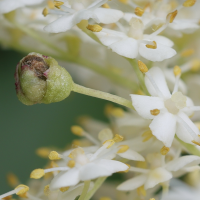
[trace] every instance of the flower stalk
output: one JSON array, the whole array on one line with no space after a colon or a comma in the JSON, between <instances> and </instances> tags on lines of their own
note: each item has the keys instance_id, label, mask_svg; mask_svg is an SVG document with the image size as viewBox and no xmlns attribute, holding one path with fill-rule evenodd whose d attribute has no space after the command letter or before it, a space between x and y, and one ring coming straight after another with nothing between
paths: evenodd
<instances>
[{"instance_id":1,"label":"flower stalk","mask_svg":"<svg viewBox=\"0 0 200 200\"><path fill-rule=\"evenodd\" d=\"M84 200L87 193L89 189L90 183L92 181L89 180L84 182L84 187L81 195L78 200Z\"/></svg>"}]
</instances>

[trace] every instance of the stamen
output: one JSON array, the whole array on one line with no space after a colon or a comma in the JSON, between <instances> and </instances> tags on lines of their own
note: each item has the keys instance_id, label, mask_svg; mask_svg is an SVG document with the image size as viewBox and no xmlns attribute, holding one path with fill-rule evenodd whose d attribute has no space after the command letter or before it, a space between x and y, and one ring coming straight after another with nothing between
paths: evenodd
<instances>
[{"instance_id":1,"label":"stamen","mask_svg":"<svg viewBox=\"0 0 200 200\"><path fill-rule=\"evenodd\" d=\"M85 154L84 150L80 147L79 147L71 151L71 153L67 156L72 159L76 159L77 156L82 154L83 156Z\"/></svg>"},{"instance_id":2,"label":"stamen","mask_svg":"<svg viewBox=\"0 0 200 200\"><path fill-rule=\"evenodd\" d=\"M54 0L54 6L59 9L62 8L60 6L64 4L64 2L58 1L56 1Z\"/></svg>"},{"instance_id":3,"label":"stamen","mask_svg":"<svg viewBox=\"0 0 200 200\"><path fill-rule=\"evenodd\" d=\"M153 137L152 131L150 130L146 131L142 134L142 137L145 137L142 142L146 142L147 141Z\"/></svg>"},{"instance_id":4,"label":"stamen","mask_svg":"<svg viewBox=\"0 0 200 200\"><path fill-rule=\"evenodd\" d=\"M42 13L44 16L45 18L49 13L47 8L44 8Z\"/></svg>"},{"instance_id":5,"label":"stamen","mask_svg":"<svg viewBox=\"0 0 200 200\"><path fill-rule=\"evenodd\" d=\"M153 198L149 199L152 200L156 200Z\"/></svg>"},{"instance_id":6,"label":"stamen","mask_svg":"<svg viewBox=\"0 0 200 200\"><path fill-rule=\"evenodd\" d=\"M38 148L36 151L36 154L41 157L44 158L48 158L49 154L51 150L50 149L45 147L40 147L42 148Z\"/></svg>"},{"instance_id":7,"label":"stamen","mask_svg":"<svg viewBox=\"0 0 200 200\"><path fill-rule=\"evenodd\" d=\"M145 95L145 93L141 90L139 89L136 94L141 95Z\"/></svg>"},{"instance_id":8,"label":"stamen","mask_svg":"<svg viewBox=\"0 0 200 200\"><path fill-rule=\"evenodd\" d=\"M70 160L67 165L68 167L73 168L75 166L76 162L74 160Z\"/></svg>"},{"instance_id":9,"label":"stamen","mask_svg":"<svg viewBox=\"0 0 200 200\"><path fill-rule=\"evenodd\" d=\"M111 130L112 129L106 128L102 130L101 130L98 135L98 139L102 142L106 142L104 141L109 140L113 138L113 134Z\"/></svg>"},{"instance_id":10,"label":"stamen","mask_svg":"<svg viewBox=\"0 0 200 200\"><path fill-rule=\"evenodd\" d=\"M102 29L102 27L96 24L97 25L92 25L88 24L88 26L86 28L91 31L94 32L100 32Z\"/></svg>"},{"instance_id":11,"label":"stamen","mask_svg":"<svg viewBox=\"0 0 200 200\"><path fill-rule=\"evenodd\" d=\"M7 176L7 180L10 186L14 188L19 184L19 180L17 176L16 175L12 173L8 173Z\"/></svg>"},{"instance_id":12,"label":"stamen","mask_svg":"<svg viewBox=\"0 0 200 200\"><path fill-rule=\"evenodd\" d=\"M67 167L57 167L53 168L45 169L44 172L47 173L55 171L66 171L70 169Z\"/></svg>"},{"instance_id":13,"label":"stamen","mask_svg":"<svg viewBox=\"0 0 200 200\"><path fill-rule=\"evenodd\" d=\"M192 106L188 107L190 110L196 111L200 111L200 106Z\"/></svg>"},{"instance_id":14,"label":"stamen","mask_svg":"<svg viewBox=\"0 0 200 200\"><path fill-rule=\"evenodd\" d=\"M180 53L182 54L179 54L183 57L187 57L192 55L193 53L194 55L194 49L188 49L186 50Z\"/></svg>"},{"instance_id":15,"label":"stamen","mask_svg":"<svg viewBox=\"0 0 200 200\"><path fill-rule=\"evenodd\" d=\"M118 153L122 153L126 152L129 148L129 146L127 145L120 145L119 147L120 149L116 152Z\"/></svg>"},{"instance_id":16,"label":"stamen","mask_svg":"<svg viewBox=\"0 0 200 200\"><path fill-rule=\"evenodd\" d=\"M59 154L55 151L51 151L49 155L49 159L52 160L60 160L62 157L63 156Z\"/></svg>"},{"instance_id":17,"label":"stamen","mask_svg":"<svg viewBox=\"0 0 200 200\"><path fill-rule=\"evenodd\" d=\"M83 129L79 126L72 126L71 128L71 132L76 135L79 136L83 136L84 134L83 133Z\"/></svg>"},{"instance_id":18,"label":"stamen","mask_svg":"<svg viewBox=\"0 0 200 200\"><path fill-rule=\"evenodd\" d=\"M124 4L128 4L128 0L119 0L120 2Z\"/></svg>"},{"instance_id":19,"label":"stamen","mask_svg":"<svg viewBox=\"0 0 200 200\"><path fill-rule=\"evenodd\" d=\"M137 194L140 196L146 196L146 190L144 189L144 185L143 185L138 188L137 189Z\"/></svg>"},{"instance_id":20,"label":"stamen","mask_svg":"<svg viewBox=\"0 0 200 200\"><path fill-rule=\"evenodd\" d=\"M124 137L118 134L116 134L113 139L114 142L121 142L124 138Z\"/></svg>"},{"instance_id":21,"label":"stamen","mask_svg":"<svg viewBox=\"0 0 200 200\"><path fill-rule=\"evenodd\" d=\"M111 139L112 140L106 140L103 144L104 147L105 145L107 149L108 149L114 145L115 143L115 141Z\"/></svg>"},{"instance_id":22,"label":"stamen","mask_svg":"<svg viewBox=\"0 0 200 200\"><path fill-rule=\"evenodd\" d=\"M103 8L107 8L107 9L111 7L106 3L102 5Z\"/></svg>"},{"instance_id":23,"label":"stamen","mask_svg":"<svg viewBox=\"0 0 200 200\"><path fill-rule=\"evenodd\" d=\"M29 187L25 185L19 184L21 185L18 185L15 189L17 195L21 195L27 192L28 190L29 192Z\"/></svg>"},{"instance_id":24,"label":"stamen","mask_svg":"<svg viewBox=\"0 0 200 200\"><path fill-rule=\"evenodd\" d=\"M181 68L180 67L176 65L173 70L174 74L176 78L174 88L172 94L176 93L178 90L179 85L179 81L181 74Z\"/></svg>"},{"instance_id":25,"label":"stamen","mask_svg":"<svg viewBox=\"0 0 200 200\"><path fill-rule=\"evenodd\" d=\"M169 151L171 149L165 146L163 146L160 151L161 154L164 155L166 155Z\"/></svg>"},{"instance_id":26,"label":"stamen","mask_svg":"<svg viewBox=\"0 0 200 200\"><path fill-rule=\"evenodd\" d=\"M136 15L141 17L144 13L144 10L138 7L136 7L134 11L134 12Z\"/></svg>"},{"instance_id":27,"label":"stamen","mask_svg":"<svg viewBox=\"0 0 200 200\"><path fill-rule=\"evenodd\" d=\"M148 48L155 49L157 48L157 43L154 41L153 40L150 44L146 44L147 49Z\"/></svg>"},{"instance_id":28,"label":"stamen","mask_svg":"<svg viewBox=\"0 0 200 200\"><path fill-rule=\"evenodd\" d=\"M60 188L61 193L62 192L66 192L65 191L69 190L70 187L64 187Z\"/></svg>"},{"instance_id":29,"label":"stamen","mask_svg":"<svg viewBox=\"0 0 200 200\"><path fill-rule=\"evenodd\" d=\"M39 179L45 175L45 173L44 169L36 169L32 171L30 175L30 178L37 179Z\"/></svg>"},{"instance_id":30,"label":"stamen","mask_svg":"<svg viewBox=\"0 0 200 200\"><path fill-rule=\"evenodd\" d=\"M12 199L12 195L2 198L4 200L11 200Z\"/></svg>"},{"instance_id":31,"label":"stamen","mask_svg":"<svg viewBox=\"0 0 200 200\"><path fill-rule=\"evenodd\" d=\"M147 67L142 61L138 60L138 65L141 72L144 73L148 72L148 68Z\"/></svg>"},{"instance_id":32,"label":"stamen","mask_svg":"<svg viewBox=\"0 0 200 200\"><path fill-rule=\"evenodd\" d=\"M200 142L194 141L196 140L192 140L192 144L193 143L197 145L200 146Z\"/></svg>"},{"instance_id":33,"label":"stamen","mask_svg":"<svg viewBox=\"0 0 200 200\"><path fill-rule=\"evenodd\" d=\"M191 64L191 71L196 72L200 70L200 60L198 59L194 59Z\"/></svg>"},{"instance_id":34,"label":"stamen","mask_svg":"<svg viewBox=\"0 0 200 200\"><path fill-rule=\"evenodd\" d=\"M130 166L131 168L130 164L124 163L125 164L128 166L128 169L124 171L120 171L117 173L125 173L129 172Z\"/></svg>"},{"instance_id":35,"label":"stamen","mask_svg":"<svg viewBox=\"0 0 200 200\"><path fill-rule=\"evenodd\" d=\"M111 112L111 116L112 115L115 117L123 117L124 115L124 110L121 108L113 108Z\"/></svg>"},{"instance_id":36,"label":"stamen","mask_svg":"<svg viewBox=\"0 0 200 200\"><path fill-rule=\"evenodd\" d=\"M160 112L160 110L158 109L152 109L154 110L150 110L150 113L155 116L157 116Z\"/></svg>"},{"instance_id":37,"label":"stamen","mask_svg":"<svg viewBox=\"0 0 200 200\"><path fill-rule=\"evenodd\" d=\"M48 196L50 192L49 186L51 185L46 185L44 188L44 192L45 196Z\"/></svg>"},{"instance_id":38,"label":"stamen","mask_svg":"<svg viewBox=\"0 0 200 200\"><path fill-rule=\"evenodd\" d=\"M48 7L51 9L54 9L54 4L52 0L48 0L47 5L48 3Z\"/></svg>"},{"instance_id":39,"label":"stamen","mask_svg":"<svg viewBox=\"0 0 200 200\"><path fill-rule=\"evenodd\" d=\"M195 122L195 124L198 128L200 131L200 122Z\"/></svg>"},{"instance_id":40,"label":"stamen","mask_svg":"<svg viewBox=\"0 0 200 200\"><path fill-rule=\"evenodd\" d=\"M166 20L170 23L172 23L173 22L175 18L178 13L178 11L176 10L172 12L167 15Z\"/></svg>"},{"instance_id":41,"label":"stamen","mask_svg":"<svg viewBox=\"0 0 200 200\"><path fill-rule=\"evenodd\" d=\"M196 2L196 0L186 0L183 4L184 7L189 7L193 6Z\"/></svg>"}]
</instances>

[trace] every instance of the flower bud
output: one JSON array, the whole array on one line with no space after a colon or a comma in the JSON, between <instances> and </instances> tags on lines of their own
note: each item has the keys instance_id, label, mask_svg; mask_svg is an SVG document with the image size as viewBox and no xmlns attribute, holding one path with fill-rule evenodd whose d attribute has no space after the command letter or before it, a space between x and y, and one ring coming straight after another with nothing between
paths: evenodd
<instances>
[{"instance_id":1,"label":"flower bud","mask_svg":"<svg viewBox=\"0 0 200 200\"><path fill-rule=\"evenodd\" d=\"M38 53L30 53L19 62L16 68L15 77L15 83L17 95L19 100L23 103L27 105L32 105L38 103L43 103L48 104L54 102L58 102L63 100L68 97L72 89L73 85L73 81L69 73L63 68L59 66L56 60L50 57L42 55Z\"/></svg>"}]
</instances>

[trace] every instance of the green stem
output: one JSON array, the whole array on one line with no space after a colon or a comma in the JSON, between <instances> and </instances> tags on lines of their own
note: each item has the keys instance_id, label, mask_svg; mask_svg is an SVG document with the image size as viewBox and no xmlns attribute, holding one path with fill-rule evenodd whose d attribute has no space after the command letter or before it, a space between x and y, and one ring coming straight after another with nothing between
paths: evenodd
<instances>
[{"instance_id":1,"label":"green stem","mask_svg":"<svg viewBox=\"0 0 200 200\"><path fill-rule=\"evenodd\" d=\"M95 183L93 188L91 188L93 189L89 191L84 200L90 200L91 198L94 194L100 187L106 179L108 177L101 177L97 179Z\"/></svg>"},{"instance_id":2,"label":"green stem","mask_svg":"<svg viewBox=\"0 0 200 200\"><path fill-rule=\"evenodd\" d=\"M133 68L138 78L139 82L139 84L141 88L145 94L149 95L149 94L145 85L144 79L144 75L142 73L139 69L138 65L135 59L131 59L127 58L128 62L129 61Z\"/></svg>"},{"instance_id":3,"label":"green stem","mask_svg":"<svg viewBox=\"0 0 200 200\"><path fill-rule=\"evenodd\" d=\"M84 87L74 83L72 91L83 94L90 96L95 97L106 100L122 105L129 108L134 109L133 105L132 107L132 102L128 100L121 97L104 92L88 88Z\"/></svg>"},{"instance_id":4,"label":"green stem","mask_svg":"<svg viewBox=\"0 0 200 200\"><path fill-rule=\"evenodd\" d=\"M89 180L84 182L84 187L82 192L81 195L78 200L84 200L87 193L89 189L90 183L92 181Z\"/></svg>"},{"instance_id":5,"label":"green stem","mask_svg":"<svg viewBox=\"0 0 200 200\"><path fill-rule=\"evenodd\" d=\"M181 140L176 136L175 137L188 151L190 153L194 155L200 156L200 151L196 148L197 147L191 144L186 143Z\"/></svg>"}]
</instances>

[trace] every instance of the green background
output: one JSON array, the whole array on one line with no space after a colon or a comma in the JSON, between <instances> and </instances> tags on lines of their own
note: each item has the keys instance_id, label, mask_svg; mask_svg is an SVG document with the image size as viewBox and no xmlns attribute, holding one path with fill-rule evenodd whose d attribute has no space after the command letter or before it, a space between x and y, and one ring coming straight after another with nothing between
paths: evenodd
<instances>
[{"instance_id":1,"label":"green background","mask_svg":"<svg viewBox=\"0 0 200 200\"><path fill-rule=\"evenodd\" d=\"M1 83L0 92L0 131L1 129L0 138L0 156L1 160L0 169L0 195L12 189L7 185L6 175L9 171L15 173L19 178L22 183L26 184L31 171L36 168L41 168L46 164L46 160L39 157L35 154L35 150L39 147L46 146L53 146L63 148L75 138L70 131L70 126L76 123L77 116L88 114L98 119L105 119L103 111L106 101L78 94L72 93L68 98L61 102L47 105L43 104L31 106L26 106L19 102L15 93L14 78L14 74L15 68L20 59L25 55L11 50L0 49L0 85Z\"/></svg>"}]
</instances>

